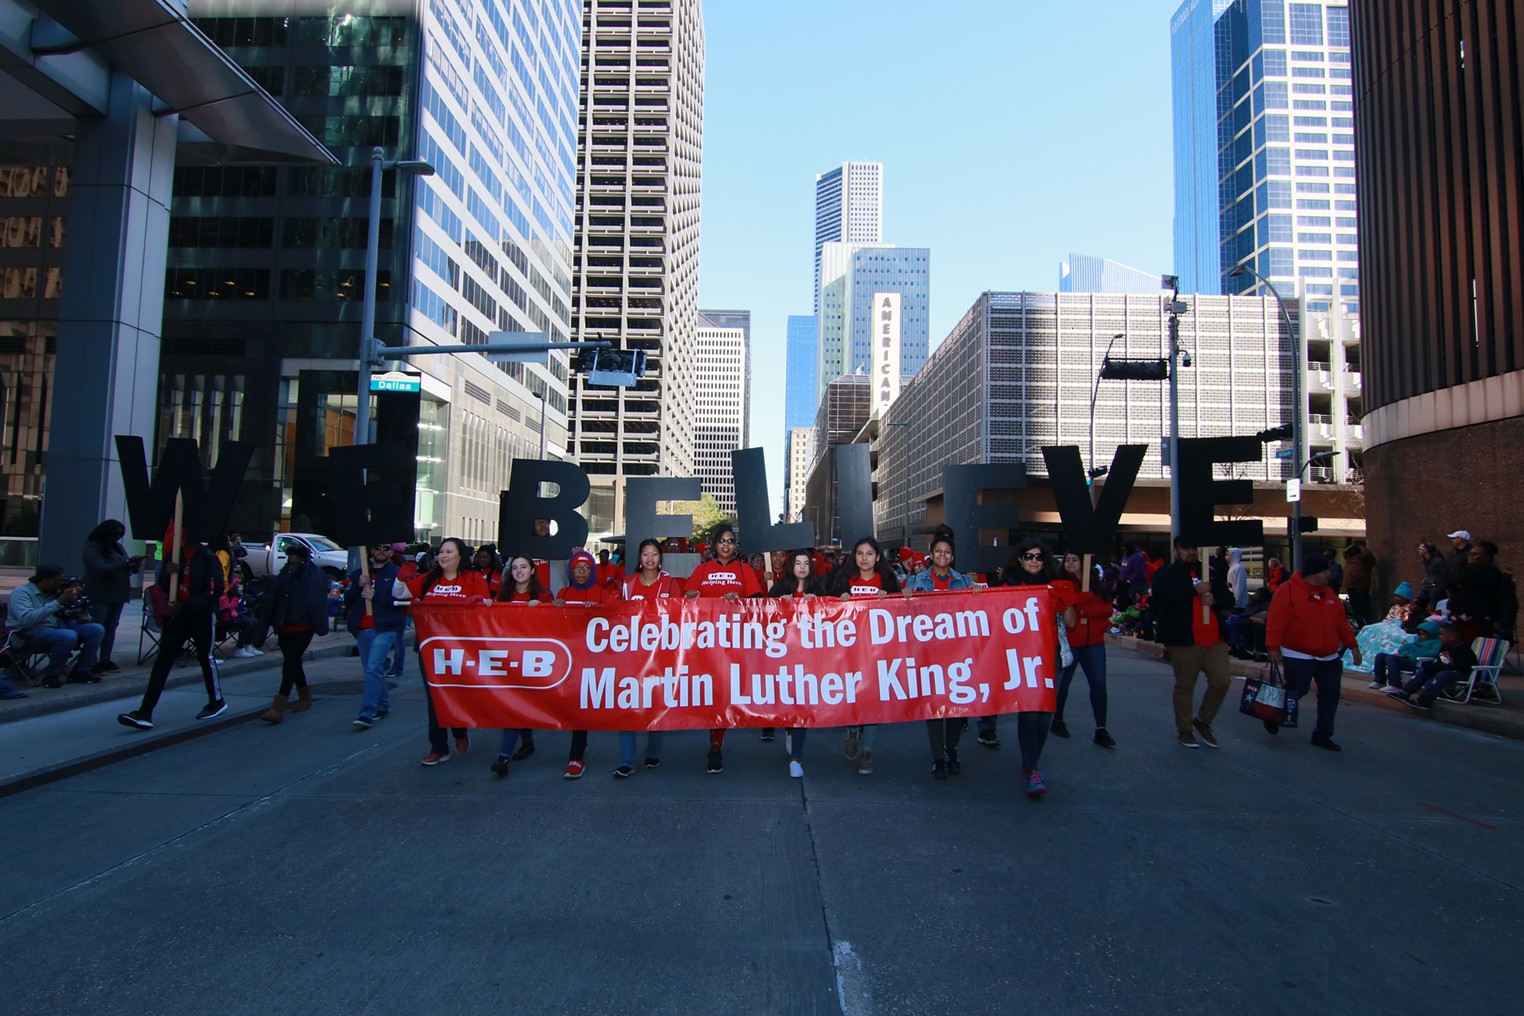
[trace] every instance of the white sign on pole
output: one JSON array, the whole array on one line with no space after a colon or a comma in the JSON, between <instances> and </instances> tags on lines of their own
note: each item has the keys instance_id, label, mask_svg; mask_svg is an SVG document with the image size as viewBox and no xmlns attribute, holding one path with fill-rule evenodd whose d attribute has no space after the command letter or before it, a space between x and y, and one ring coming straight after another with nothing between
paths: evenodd
<instances>
[{"instance_id":1,"label":"white sign on pole","mask_svg":"<svg viewBox=\"0 0 1524 1016\"><path fill-rule=\"evenodd\" d=\"M1293 503L1301 500L1301 481L1297 477L1286 481L1286 499L1288 503Z\"/></svg>"}]
</instances>

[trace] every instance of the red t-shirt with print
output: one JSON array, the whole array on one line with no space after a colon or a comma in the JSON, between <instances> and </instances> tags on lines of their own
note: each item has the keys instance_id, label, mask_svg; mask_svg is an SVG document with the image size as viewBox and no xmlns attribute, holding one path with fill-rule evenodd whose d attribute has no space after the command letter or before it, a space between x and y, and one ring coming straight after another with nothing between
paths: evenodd
<instances>
[{"instance_id":1,"label":"red t-shirt with print","mask_svg":"<svg viewBox=\"0 0 1524 1016\"><path fill-rule=\"evenodd\" d=\"M707 562L697 567L685 583L685 592L697 591L703 598L719 598L733 591L743 598L761 595L765 593L755 572L747 562L733 558L729 563L723 564L716 560Z\"/></svg>"}]
</instances>

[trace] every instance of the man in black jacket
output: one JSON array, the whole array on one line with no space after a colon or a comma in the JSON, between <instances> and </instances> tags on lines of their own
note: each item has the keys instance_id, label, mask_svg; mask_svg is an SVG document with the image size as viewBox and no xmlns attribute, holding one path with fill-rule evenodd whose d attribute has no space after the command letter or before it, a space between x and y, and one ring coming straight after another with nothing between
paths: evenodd
<instances>
[{"instance_id":1,"label":"man in black jacket","mask_svg":"<svg viewBox=\"0 0 1524 1016\"><path fill-rule=\"evenodd\" d=\"M1451 617L1457 621L1461 632L1467 641L1492 635L1497 621L1502 617L1506 590L1505 577L1494 561L1498 550L1494 543L1484 540L1468 547L1466 567L1455 576L1450 591L1448 608Z\"/></svg>"},{"instance_id":2,"label":"man in black jacket","mask_svg":"<svg viewBox=\"0 0 1524 1016\"><path fill-rule=\"evenodd\" d=\"M197 719L210 719L226 711L227 705L222 697L217 675L210 658L214 630L216 605L224 590L221 565L215 555L202 544L187 540L183 542L176 560L165 560L156 585L168 593L171 574L179 573L177 594L170 599L162 625L155 661L140 708L117 716L118 722L125 726L142 730L153 729L152 714L164 688L169 672L185 642L193 640L208 696L208 703L197 715Z\"/></svg>"},{"instance_id":3,"label":"man in black jacket","mask_svg":"<svg viewBox=\"0 0 1524 1016\"><path fill-rule=\"evenodd\" d=\"M1158 639L1164 644L1176 677L1173 699L1178 744L1192 750L1204 744L1214 749L1220 746L1210 725L1232 686L1223 611L1232 604L1232 597L1222 576L1210 581L1197 579L1198 550L1175 538L1173 562L1160 568L1153 579L1152 601L1158 617ZM1199 710L1192 710L1197 677L1204 672L1208 683Z\"/></svg>"}]
</instances>

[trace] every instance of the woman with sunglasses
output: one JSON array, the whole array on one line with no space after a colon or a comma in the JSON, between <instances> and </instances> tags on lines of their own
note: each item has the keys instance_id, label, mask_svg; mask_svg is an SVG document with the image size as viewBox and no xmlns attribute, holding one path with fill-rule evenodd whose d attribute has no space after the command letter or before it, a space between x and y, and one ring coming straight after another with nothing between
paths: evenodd
<instances>
[{"instance_id":1,"label":"woman with sunglasses","mask_svg":"<svg viewBox=\"0 0 1524 1016\"><path fill-rule=\"evenodd\" d=\"M799 549L787 553L787 563L781 566L775 563L775 567L786 570L768 591L768 597L809 599L823 594L823 588L815 572L813 553L808 549ZM786 730L785 742L790 777L797 779L803 777L802 760L802 749L808 728L791 727ZM768 739L768 728L764 733L764 740Z\"/></svg>"},{"instance_id":2,"label":"woman with sunglasses","mask_svg":"<svg viewBox=\"0 0 1524 1016\"><path fill-rule=\"evenodd\" d=\"M1071 608L1076 616L1074 623L1066 623L1068 640L1073 658L1070 664L1062 669L1058 683L1056 709L1050 731L1055 737L1068 738L1069 732L1063 721L1064 707L1076 668L1083 668L1089 687L1090 702L1096 727L1093 742L1100 747L1114 748L1116 743L1106 730L1107 704L1105 634L1112 615L1111 591L1102 574L1092 574L1090 589L1082 591L1084 584L1083 559L1075 553L1066 553L1063 559L1063 573L1074 589Z\"/></svg>"},{"instance_id":3,"label":"woman with sunglasses","mask_svg":"<svg viewBox=\"0 0 1524 1016\"><path fill-rule=\"evenodd\" d=\"M933 538L929 553L930 567L911 576L905 587L905 596L945 592L976 592L982 587L966 576L953 568L955 553L951 535L940 533ZM941 719L931 719L926 722L933 757L932 775L935 780L945 781L949 775L956 776L961 773L961 763L956 746L967 719L961 717Z\"/></svg>"},{"instance_id":4,"label":"woman with sunglasses","mask_svg":"<svg viewBox=\"0 0 1524 1016\"><path fill-rule=\"evenodd\" d=\"M638 570L624 579L622 586L624 600L653 602L657 600L679 598L683 595L683 586L680 581L663 570L664 555L660 541L649 537L640 543L638 549ZM613 775L617 778L626 778L633 775L637 732L619 732L620 763ZM649 730L647 734L643 766L648 769L660 767L661 730Z\"/></svg>"},{"instance_id":5,"label":"woman with sunglasses","mask_svg":"<svg viewBox=\"0 0 1524 1016\"><path fill-rule=\"evenodd\" d=\"M1049 552L1042 542L1034 538L1028 538L1015 546L1013 559L1006 565L1004 576L1006 586L1043 586L1051 591L1056 608L1051 648L1057 669L1060 657L1057 624L1072 625L1077 623L1077 612L1067 603L1068 597L1054 583L1058 577ZM1053 714L1048 712L1024 711L1017 714L1017 731L1026 796L1037 798L1045 794L1047 789L1039 768L1040 756L1050 728Z\"/></svg>"},{"instance_id":6,"label":"woman with sunglasses","mask_svg":"<svg viewBox=\"0 0 1524 1016\"><path fill-rule=\"evenodd\" d=\"M873 537L863 537L854 544L852 563L837 573L830 593L846 600L865 598L883 598L900 591L899 583L893 571L883 560L879 545ZM875 742L877 725L859 725L848 728L844 749L847 759L857 759L859 775L870 775L874 771L872 747Z\"/></svg>"},{"instance_id":7,"label":"woman with sunglasses","mask_svg":"<svg viewBox=\"0 0 1524 1016\"><path fill-rule=\"evenodd\" d=\"M716 531L715 559L700 564L691 574L685 584L685 596L689 599L720 598L733 604L742 598L762 597L765 593L757 574L745 560L738 557L739 549L734 528L726 523ZM708 774L723 772L723 747L725 728L715 728L710 730L710 745L706 765Z\"/></svg>"}]
</instances>

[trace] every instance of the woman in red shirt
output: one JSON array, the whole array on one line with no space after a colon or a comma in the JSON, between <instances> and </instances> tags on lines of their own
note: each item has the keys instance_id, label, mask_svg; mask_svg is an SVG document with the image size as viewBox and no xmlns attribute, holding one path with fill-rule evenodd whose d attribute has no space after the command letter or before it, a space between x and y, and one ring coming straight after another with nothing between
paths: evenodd
<instances>
[{"instance_id":1,"label":"woman in red shirt","mask_svg":"<svg viewBox=\"0 0 1524 1016\"><path fill-rule=\"evenodd\" d=\"M821 595L823 590L815 571L812 551L804 548L790 552L787 556L786 572L768 591L768 597L779 598L790 597L808 599ZM790 776L797 779L804 775L802 767L802 749L807 733L807 728L790 727L785 731L785 744ZM770 740L771 728L764 728L764 740Z\"/></svg>"},{"instance_id":2,"label":"woman in red shirt","mask_svg":"<svg viewBox=\"0 0 1524 1016\"><path fill-rule=\"evenodd\" d=\"M742 598L760 597L765 593L757 574L746 561L738 557L739 549L734 528L727 524L722 526L716 533L715 558L699 565L690 575L685 584L685 595L688 599L707 598L721 598L728 602L737 602ZM710 730L710 747L707 758L707 772L713 774L723 772L723 754L724 728L715 728Z\"/></svg>"},{"instance_id":3,"label":"woman in red shirt","mask_svg":"<svg viewBox=\"0 0 1524 1016\"><path fill-rule=\"evenodd\" d=\"M1101 576L1092 576L1091 589L1083 591L1083 560L1078 554L1068 553L1063 558L1063 573L1076 591L1071 601L1075 616L1072 624L1066 622L1067 636L1073 658L1069 666L1062 669L1058 683L1056 709L1050 731L1056 737L1069 738L1069 732L1063 720L1063 713L1071 682L1077 668L1083 668L1087 681L1096 728L1093 743L1106 748L1115 748L1115 742L1106 730L1107 706L1105 635L1113 612L1109 587L1105 586Z\"/></svg>"},{"instance_id":4,"label":"woman in red shirt","mask_svg":"<svg viewBox=\"0 0 1524 1016\"><path fill-rule=\"evenodd\" d=\"M681 581L662 570L663 554L661 542L655 539L646 539L641 542L638 549L638 570L624 579L621 588L624 600L652 602L656 600L682 598L683 586ZM620 763L613 775L617 778L627 778L633 774L637 736L636 732L619 732ZM663 733L659 730L649 730L647 734L643 767L653 769L660 765L660 749Z\"/></svg>"},{"instance_id":5,"label":"woman in red shirt","mask_svg":"<svg viewBox=\"0 0 1524 1016\"><path fill-rule=\"evenodd\" d=\"M892 570L884 564L879 546L873 537L863 537L853 547L853 566L843 569L830 593L846 600L865 598L883 598L900 591L899 584ZM845 743L845 755L849 760L857 759L859 775L869 775L874 771L872 747L875 742L877 724L849 727Z\"/></svg>"},{"instance_id":6,"label":"woman in red shirt","mask_svg":"<svg viewBox=\"0 0 1524 1016\"><path fill-rule=\"evenodd\" d=\"M495 603L532 607L553 602L552 595L541 587L534 560L522 555L510 557L505 570L506 577L496 598ZM534 751L533 730L523 729L505 729L502 734L498 756L489 768L500 777L507 777L511 757L526 758ZM515 748L522 737L523 752L516 754Z\"/></svg>"},{"instance_id":7,"label":"woman in red shirt","mask_svg":"<svg viewBox=\"0 0 1524 1016\"><path fill-rule=\"evenodd\" d=\"M404 583L400 579L394 582L393 597L459 603L490 604L487 583L481 574L470 569L468 563L472 557L472 549L458 538L446 538L441 544L432 569L418 575ZM450 760L451 756L445 732L439 725L432 694L426 683L430 753L420 761L423 766L434 766ZM456 754L465 754L469 747L469 731L464 728L454 728L450 731L454 738Z\"/></svg>"}]
</instances>

